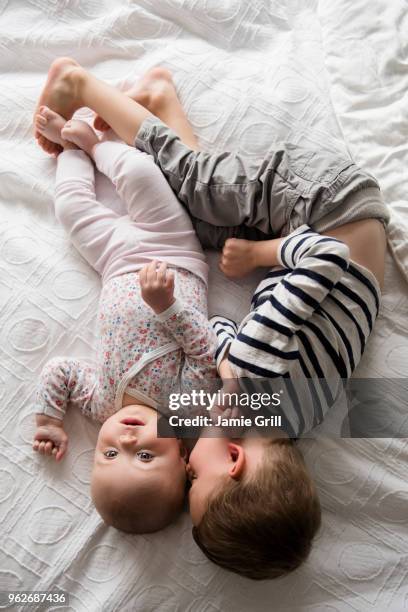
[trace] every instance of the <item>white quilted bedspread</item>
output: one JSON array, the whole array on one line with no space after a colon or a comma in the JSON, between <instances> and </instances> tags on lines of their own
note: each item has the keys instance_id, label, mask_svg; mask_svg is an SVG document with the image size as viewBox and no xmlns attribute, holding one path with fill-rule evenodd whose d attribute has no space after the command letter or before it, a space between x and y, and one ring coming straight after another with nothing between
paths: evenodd
<instances>
[{"instance_id":1,"label":"white quilted bedspread","mask_svg":"<svg viewBox=\"0 0 408 612\"><path fill-rule=\"evenodd\" d=\"M93 330L100 286L98 277L74 251L53 216L52 198L55 163L36 147L30 132L31 114L52 58L70 54L101 78L133 80L151 66L164 65L173 72L178 91L204 150L238 149L249 155L261 155L283 138L316 146L342 147L343 137L356 160L379 178L386 202L394 209L389 241L396 260L388 256L386 285L382 313L359 371L363 377L408 377L407 283L408 257L408 94L408 5L406 0L119 0L112 2L97 0L0 0L0 446L0 590L55 589L70 593L70 611L213 612L282 611L301 612L408 611L408 449L404 440L309 440L301 443L319 487L324 511L323 526L308 564L291 576L274 582L255 583L225 572L207 561L192 541L188 513L164 532L146 536L127 536L104 526L93 508L88 494L90 467L97 428L72 410L66 422L71 444L67 457L59 466L31 452L33 390L42 365L53 355L91 355L96 341ZM214 270L210 298L212 312L228 302L228 313L239 318L245 312L252 283L226 283Z\"/></svg>"}]
</instances>

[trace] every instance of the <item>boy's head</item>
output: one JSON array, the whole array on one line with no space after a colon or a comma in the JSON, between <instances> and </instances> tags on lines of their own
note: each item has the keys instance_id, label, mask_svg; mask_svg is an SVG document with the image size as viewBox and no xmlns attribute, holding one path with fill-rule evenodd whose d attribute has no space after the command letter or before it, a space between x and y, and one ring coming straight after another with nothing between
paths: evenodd
<instances>
[{"instance_id":1,"label":"boy's head","mask_svg":"<svg viewBox=\"0 0 408 612\"><path fill-rule=\"evenodd\" d=\"M320 506L316 490L307 470L300 452L289 438L272 438L250 437L233 441L226 438L200 438L191 454L188 469L192 483L189 495L194 540L210 560L223 567L244 576L254 579L274 578L290 572L295 569L307 558L315 535L320 526L321 516Z\"/></svg>"},{"instance_id":2,"label":"boy's head","mask_svg":"<svg viewBox=\"0 0 408 612\"><path fill-rule=\"evenodd\" d=\"M173 521L182 508L185 494L186 466L181 445L176 438L157 438L157 412L148 406L132 405L123 408L107 420L101 427L96 445L91 486L92 497L96 508L106 523L128 533L148 533L162 529Z\"/></svg>"}]
</instances>

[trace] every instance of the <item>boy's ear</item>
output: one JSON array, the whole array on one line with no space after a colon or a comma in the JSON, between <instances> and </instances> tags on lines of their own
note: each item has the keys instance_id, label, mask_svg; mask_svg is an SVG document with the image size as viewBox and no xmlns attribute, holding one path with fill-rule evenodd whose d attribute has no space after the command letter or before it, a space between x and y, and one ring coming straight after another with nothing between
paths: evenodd
<instances>
[{"instance_id":1,"label":"boy's ear","mask_svg":"<svg viewBox=\"0 0 408 612\"><path fill-rule=\"evenodd\" d=\"M228 473L230 477L237 480L242 477L245 465L245 452L242 446L230 442L228 445L228 450L230 455L231 461L231 465L229 469Z\"/></svg>"}]
</instances>

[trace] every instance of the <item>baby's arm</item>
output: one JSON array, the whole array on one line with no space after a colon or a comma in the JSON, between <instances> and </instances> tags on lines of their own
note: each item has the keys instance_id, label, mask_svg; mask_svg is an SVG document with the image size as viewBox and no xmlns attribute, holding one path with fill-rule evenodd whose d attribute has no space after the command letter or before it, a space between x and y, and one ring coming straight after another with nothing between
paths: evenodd
<instances>
[{"instance_id":1,"label":"baby's arm","mask_svg":"<svg viewBox=\"0 0 408 612\"><path fill-rule=\"evenodd\" d=\"M66 412L68 403L78 406L85 415L90 416L90 405L95 383L95 371L90 365L82 363L75 359L63 358L54 358L47 363L41 373L36 395L36 424L37 428L33 445L34 450L46 455L54 455L58 462L66 452L68 439L63 428L63 419Z\"/></svg>"},{"instance_id":2,"label":"baby's arm","mask_svg":"<svg viewBox=\"0 0 408 612\"><path fill-rule=\"evenodd\" d=\"M191 307L186 307L180 302L176 300L173 305L161 314L157 315L160 321L166 328L180 347L182 348L185 356L185 364L182 375L183 379L189 380L190 385L194 380L206 383L206 379L215 379L217 371L214 357L216 348L216 339L214 331L207 318L202 315L199 311Z\"/></svg>"},{"instance_id":3,"label":"baby's arm","mask_svg":"<svg viewBox=\"0 0 408 612\"><path fill-rule=\"evenodd\" d=\"M214 355L216 347L216 340L214 332L208 320L197 310L193 308L185 308L182 303L174 298L174 279L173 274L166 271L166 264L161 264L157 269L157 261L153 262L142 269L139 276L142 296L144 300L154 311L156 315L177 343L184 351L187 369L182 373L190 378L214 378L216 374Z\"/></svg>"}]
</instances>

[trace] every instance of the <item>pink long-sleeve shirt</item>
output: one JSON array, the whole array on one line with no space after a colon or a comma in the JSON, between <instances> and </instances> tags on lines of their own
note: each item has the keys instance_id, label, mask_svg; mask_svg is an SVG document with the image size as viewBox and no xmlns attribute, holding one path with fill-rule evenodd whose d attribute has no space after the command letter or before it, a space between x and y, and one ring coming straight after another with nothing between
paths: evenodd
<instances>
[{"instance_id":1,"label":"pink long-sleeve shirt","mask_svg":"<svg viewBox=\"0 0 408 612\"><path fill-rule=\"evenodd\" d=\"M36 413L63 419L68 403L78 406L86 415L102 423L122 407L124 392L135 398L135 403L141 403L159 410L167 396L170 387L177 381L183 389L199 386L217 375L214 357L216 342L215 334L207 319L207 306L206 287L203 281L187 270L175 268L175 290L176 302L166 311L157 316L142 300L138 272L117 276L106 283L102 290L98 315L98 328L100 340L95 363L72 358L56 357L46 364L41 374L36 397Z\"/></svg>"}]
</instances>

